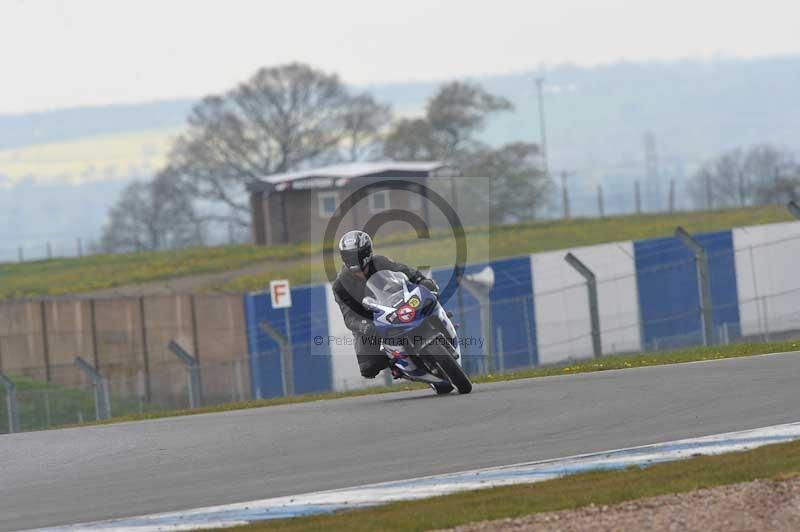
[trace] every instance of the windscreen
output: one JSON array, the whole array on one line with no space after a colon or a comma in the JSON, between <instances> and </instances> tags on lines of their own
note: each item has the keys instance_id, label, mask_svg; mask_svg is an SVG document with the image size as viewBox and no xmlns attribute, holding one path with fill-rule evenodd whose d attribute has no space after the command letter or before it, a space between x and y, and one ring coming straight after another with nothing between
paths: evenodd
<instances>
[{"instance_id":1,"label":"windscreen","mask_svg":"<svg viewBox=\"0 0 800 532\"><path fill-rule=\"evenodd\" d=\"M380 305L394 307L403 300L403 294L404 282L407 281L407 277L404 273L385 270L381 270L372 275L367 282L367 287Z\"/></svg>"}]
</instances>

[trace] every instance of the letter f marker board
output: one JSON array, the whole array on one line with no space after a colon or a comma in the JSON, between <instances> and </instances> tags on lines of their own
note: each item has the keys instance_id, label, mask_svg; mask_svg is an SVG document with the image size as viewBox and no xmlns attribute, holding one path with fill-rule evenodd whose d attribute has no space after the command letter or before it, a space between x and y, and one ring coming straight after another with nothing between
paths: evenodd
<instances>
[{"instance_id":1,"label":"letter f marker board","mask_svg":"<svg viewBox=\"0 0 800 532\"><path fill-rule=\"evenodd\" d=\"M291 294L289 281L285 279L281 280L274 280L270 281L270 290L272 307L275 309L288 308L292 306Z\"/></svg>"}]
</instances>

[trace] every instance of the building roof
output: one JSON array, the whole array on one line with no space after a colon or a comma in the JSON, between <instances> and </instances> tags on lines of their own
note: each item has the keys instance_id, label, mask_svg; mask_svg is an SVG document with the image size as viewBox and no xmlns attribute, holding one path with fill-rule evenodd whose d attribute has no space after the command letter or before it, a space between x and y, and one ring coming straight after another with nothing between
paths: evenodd
<instances>
[{"instance_id":1,"label":"building roof","mask_svg":"<svg viewBox=\"0 0 800 532\"><path fill-rule=\"evenodd\" d=\"M267 190L284 190L291 187L290 183L308 179L341 179L346 180L374 176L387 176L395 173L405 176L423 177L431 175L443 169L451 169L452 166L439 161L421 162L403 162L383 161L381 162L357 162L332 165L300 171L271 175L256 179L247 187L252 191Z\"/></svg>"}]
</instances>

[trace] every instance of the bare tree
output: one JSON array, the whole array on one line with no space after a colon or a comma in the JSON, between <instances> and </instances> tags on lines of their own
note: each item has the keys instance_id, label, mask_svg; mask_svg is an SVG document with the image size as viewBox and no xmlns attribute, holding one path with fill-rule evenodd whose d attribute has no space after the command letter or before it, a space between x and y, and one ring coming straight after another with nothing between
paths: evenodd
<instances>
[{"instance_id":1,"label":"bare tree","mask_svg":"<svg viewBox=\"0 0 800 532\"><path fill-rule=\"evenodd\" d=\"M696 204L708 208L743 206L751 204L753 196L752 184L745 170L745 153L740 149L735 149L724 153L712 160L705 163L696 173L690 185L691 194Z\"/></svg>"},{"instance_id":2,"label":"bare tree","mask_svg":"<svg viewBox=\"0 0 800 532\"><path fill-rule=\"evenodd\" d=\"M423 118L409 119L405 118L396 122L387 136L383 144L384 156L393 160L412 161L429 161L443 158L445 154L444 148L438 143L432 127L428 120Z\"/></svg>"},{"instance_id":3,"label":"bare tree","mask_svg":"<svg viewBox=\"0 0 800 532\"><path fill-rule=\"evenodd\" d=\"M484 128L489 117L496 113L511 110L513 106L507 99L491 94L478 85L464 82L453 82L442 85L427 103L425 117L399 120L395 124L384 142L384 152L387 157L397 160L446 160L457 164L464 175L489 178L489 185L484 191L478 182L472 182L468 190L462 190L461 195L469 195L468 201L482 212L489 208L492 223L501 223L535 217L546 206L551 186L549 179L542 172L538 161L539 149L537 145L519 142L494 148L481 143L477 137Z\"/></svg>"},{"instance_id":4,"label":"bare tree","mask_svg":"<svg viewBox=\"0 0 800 532\"><path fill-rule=\"evenodd\" d=\"M471 143L475 141L474 136L485 127L487 117L494 113L513 110L513 105L507 99L488 93L479 85L466 82L455 81L443 85L428 103L426 109L426 116L445 151L445 156L452 156L471 147Z\"/></svg>"},{"instance_id":5,"label":"bare tree","mask_svg":"<svg viewBox=\"0 0 800 532\"><path fill-rule=\"evenodd\" d=\"M365 159L371 159L380 154L384 131L392 119L392 115L390 106L377 102L371 95L365 93L350 98L347 103L347 107L344 117L344 126L346 147L348 159L354 161Z\"/></svg>"},{"instance_id":6,"label":"bare tree","mask_svg":"<svg viewBox=\"0 0 800 532\"><path fill-rule=\"evenodd\" d=\"M791 153L770 145L757 145L745 150L739 148L725 152L704 164L693 177L690 183L690 193L696 205L708 208L741 206L772 203L783 203L796 198L800 192L800 167Z\"/></svg>"},{"instance_id":7,"label":"bare tree","mask_svg":"<svg viewBox=\"0 0 800 532\"><path fill-rule=\"evenodd\" d=\"M149 251L203 244L202 224L195 214L190 197L178 185L177 179L168 172L163 172L150 182L135 181L125 188L119 200L111 209L108 224L104 227L100 245L104 252Z\"/></svg>"},{"instance_id":8,"label":"bare tree","mask_svg":"<svg viewBox=\"0 0 800 532\"><path fill-rule=\"evenodd\" d=\"M797 200L800 187L800 166L792 154L784 150L768 145L758 145L752 147L748 152L744 164L745 170L752 180L754 185L753 193L755 202L761 204L773 203L778 204L786 203L791 200Z\"/></svg>"},{"instance_id":9,"label":"bare tree","mask_svg":"<svg viewBox=\"0 0 800 532\"><path fill-rule=\"evenodd\" d=\"M442 85L426 105L426 112L424 118L404 119L397 122L387 136L384 149L385 156L397 160L416 160L451 159L481 146L475 137L485 126L487 118L494 113L511 110L513 106L507 99L490 94L477 84L456 81Z\"/></svg>"},{"instance_id":10,"label":"bare tree","mask_svg":"<svg viewBox=\"0 0 800 532\"><path fill-rule=\"evenodd\" d=\"M171 170L181 175L195 197L225 205L239 226L249 225L249 209L244 186L255 177L292 170L311 164L318 164L339 160L343 143L348 142L350 153L357 153L363 146L366 138L375 133L385 120L388 109L364 95L353 98L338 77L299 63L293 63L259 70L247 81L225 94L206 98L193 108L189 121L189 130L178 139L168 160ZM357 112L361 104L379 114L368 119ZM227 215L207 217L227 222Z\"/></svg>"},{"instance_id":11,"label":"bare tree","mask_svg":"<svg viewBox=\"0 0 800 532\"><path fill-rule=\"evenodd\" d=\"M489 197L490 207L490 219L492 223L508 223L535 218L547 204L552 188L552 183L542 170L539 163L540 151L537 145L528 143L516 142L494 149L486 147L480 148L462 156L459 161L463 174L471 176L489 176L490 189L484 192L484 199L474 197L474 201L484 201Z\"/></svg>"}]
</instances>

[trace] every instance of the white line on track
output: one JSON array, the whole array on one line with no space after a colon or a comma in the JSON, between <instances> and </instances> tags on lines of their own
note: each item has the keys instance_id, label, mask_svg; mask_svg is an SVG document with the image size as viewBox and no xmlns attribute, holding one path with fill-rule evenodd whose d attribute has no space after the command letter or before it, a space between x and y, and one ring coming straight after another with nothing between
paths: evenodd
<instances>
[{"instance_id":1,"label":"white line on track","mask_svg":"<svg viewBox=\"0 0 800 532\"><path fill-rule=\"evenodd\" d=\"M303 516L378 505L396 501L420 499L462 491L541 481L586 471L619 469L631 466L643 466L701 455L712 455L755 448L768 444L800 439L800 422L781 425L583 455L397 481L225 505L42 529L48 531L133 531L140 532L173 531L234 526L264 520Z\"/></svg>"}]
</instances>

